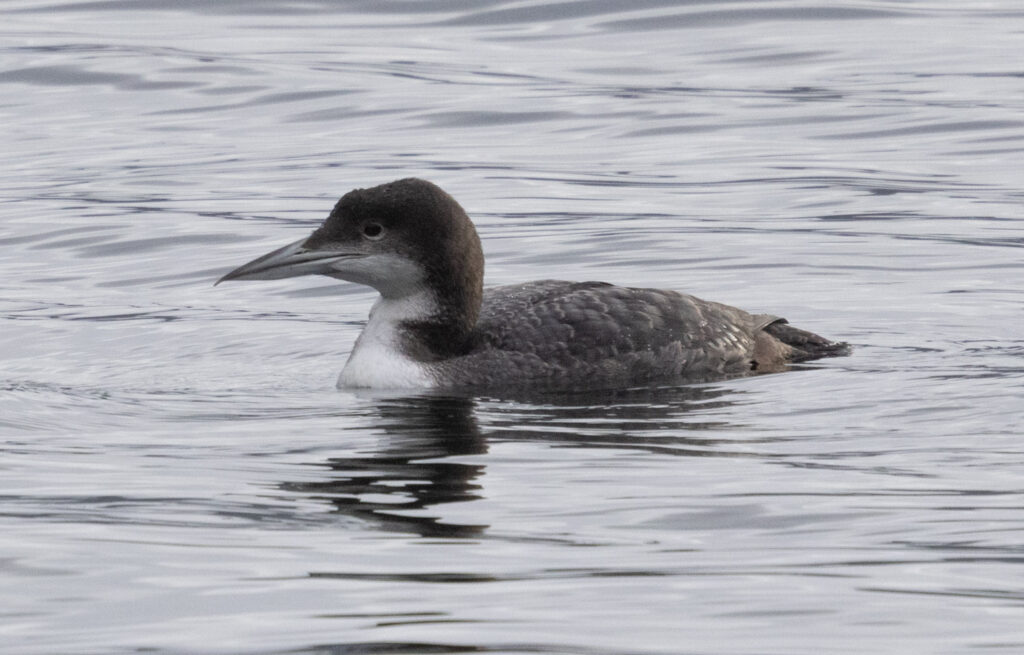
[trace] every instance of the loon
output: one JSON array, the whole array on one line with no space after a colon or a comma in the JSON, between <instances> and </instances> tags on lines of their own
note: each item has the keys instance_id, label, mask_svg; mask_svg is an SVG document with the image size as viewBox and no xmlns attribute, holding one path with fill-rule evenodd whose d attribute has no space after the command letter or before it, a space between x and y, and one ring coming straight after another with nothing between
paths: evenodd
<instances>
[{"instance_id":1,"label":"loon","mask_svg":"<svg viewBox=\"0 0 1024 655\"><path fill-rule=\"evenodd\" d=\"M432 182L409 178L344 194L322 225L309 236L258 258L224 275L220 280L264 280L320 274L372 287L380 293L339 377L337 387L472 390L593 390L703 381L785 370L790 363L848 354L848 346L793 327L777 315L757 314L669 290L624 287L600 282L537 281L483 289L483 253L474 225L456 200Z\"/></svg>"}]
</instances>

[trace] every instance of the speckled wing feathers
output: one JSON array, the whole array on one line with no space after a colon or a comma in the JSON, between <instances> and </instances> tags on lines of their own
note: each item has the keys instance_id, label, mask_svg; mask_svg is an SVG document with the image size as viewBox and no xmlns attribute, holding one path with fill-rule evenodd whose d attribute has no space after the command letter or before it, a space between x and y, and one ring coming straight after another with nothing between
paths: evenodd
<instances>
[{"instance_id":1,"label":"speckled wing feathers","mask_svg":"<svg viewBox=\"0 0 1024 655\"><path fill-rule=\"evenodd\" d=\"M742 310L667 290L626 288L598 282L574 283L548 280L486 290L472 354L448 361L446 375L460 386L527 386L592 387L632 385L657 381L705 379L749 373L756 343L755 332L776 318L750 315Z\"/></svg>"}]
</instances>

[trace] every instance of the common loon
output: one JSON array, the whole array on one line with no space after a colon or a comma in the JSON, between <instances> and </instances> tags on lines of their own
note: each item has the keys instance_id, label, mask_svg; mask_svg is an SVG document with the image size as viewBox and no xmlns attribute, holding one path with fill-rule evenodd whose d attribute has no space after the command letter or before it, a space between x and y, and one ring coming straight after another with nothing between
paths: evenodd
<instances>
[{"instance_id":1,"label":"common loon","mask_svg":"<svg viewBox=\"0 0 1024 655\"><path fill-rule=\"evenodd\" d=\"M409 178L366 189L351 190L338 201L324 223L309 236L255 259L217 280L276 279L317 273L373 287L380 294L338 380L339 387L493 390L510 388L563 390L602 389L709 380L784 370L789 363L846 354L848 346L790 326L782 317L750 314L740 309L667 290L622 287L605 283L546 280L482 289L484 259L476 229L461 206L441 188L423 179Z\"/></svg>"}]
</instances>

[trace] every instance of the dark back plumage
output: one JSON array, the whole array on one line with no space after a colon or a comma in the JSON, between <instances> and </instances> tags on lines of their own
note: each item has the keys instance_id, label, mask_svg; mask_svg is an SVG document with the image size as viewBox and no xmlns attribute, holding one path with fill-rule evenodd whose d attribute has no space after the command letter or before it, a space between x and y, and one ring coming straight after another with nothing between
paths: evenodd
<instances>
[{"instance_id":1,"label":"dark back plumage","mask_svg":"<svg viewBox=\"0 0 1024 655\"><path fill-rule=\"evenodd\" d=\"M445 378L460 381L453 386L533 386L567 388L619 387L660 382L717 379L777 368L792 349L779 341L776 349L766 348L764 342L774 342L763 329L781 320L774 316L753 315L736 308L668 290L621 287L605 283L547 280L485 290L482 309L474 335L473 352L446 362ZM758 362L756 356L779 360Z\"/></svg>"}]
</instances>

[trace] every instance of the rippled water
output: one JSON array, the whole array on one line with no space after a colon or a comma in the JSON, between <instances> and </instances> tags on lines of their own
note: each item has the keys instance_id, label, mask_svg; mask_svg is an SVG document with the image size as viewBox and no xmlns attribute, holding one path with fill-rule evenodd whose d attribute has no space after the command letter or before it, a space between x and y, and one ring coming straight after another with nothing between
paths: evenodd
<instances>
[{"instance_id":1,"label":"rippled water","mask_svg":"<svg viewBox=\"0 0 1024 655\"><path fill-rule=\"evenodd\" d=\"M12 653L684 653L719 654L1023 652L1024 648L1024 191L1024 11L1017 2L844 1L301 2L19 2L0 7L0 245L0 650ZM654 392L512 400L350 393L332 387L374 295L355 286L309 278L211 287L224 271L310 231L344 191L410 175L430 178L457 197L479 224L492 285L551 276L666 287L790 318L795 324L857 345L854 355L791 373Z\"/></svg>"}]
</instances>

